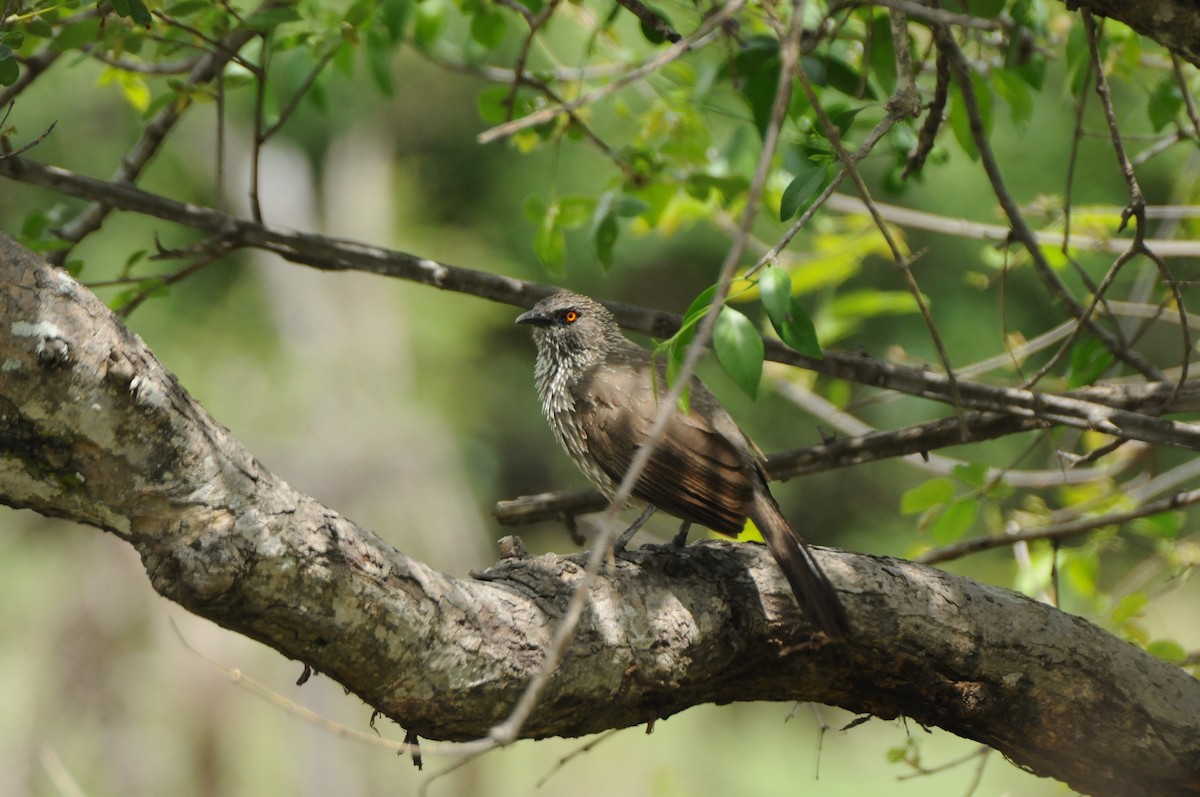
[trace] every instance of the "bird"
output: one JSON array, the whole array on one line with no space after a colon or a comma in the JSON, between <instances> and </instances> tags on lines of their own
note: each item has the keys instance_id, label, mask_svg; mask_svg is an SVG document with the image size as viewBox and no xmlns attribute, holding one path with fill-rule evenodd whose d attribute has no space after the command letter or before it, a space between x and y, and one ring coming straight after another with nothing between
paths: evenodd
<instances>
[{"instance_id":1,"label":"bird","mask_svg":"<svg viewBox=\"0 0 1200 797\"><path fill-rule=\"evenodd\" d=\"M646 509L615 545L618 550L657 508L683 521L679 543L692 522L733 538L741 533L748 518L753 521L790 584L805 618L830 639L845 639L850 632L840 598L811 551L789 523L768 488L764 456L705 385L694 375L689 383L688 408L672 407L665 430L637 479L631 496ZM604 304L580 294L562 290L545 297L515 319L517 324L531 326L536 350L535 381L543 412L564 451L611 501L629 466L651 430L668 389L664 364L645 348L626 338Z\"/></svg>"}]
</instances>

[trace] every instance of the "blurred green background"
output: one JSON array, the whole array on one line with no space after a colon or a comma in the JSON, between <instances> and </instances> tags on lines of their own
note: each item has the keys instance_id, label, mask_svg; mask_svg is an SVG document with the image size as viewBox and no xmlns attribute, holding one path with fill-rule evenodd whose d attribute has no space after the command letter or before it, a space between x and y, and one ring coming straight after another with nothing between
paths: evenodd
<instances>
[{"instance_id":1,"label":"blurred green background","mask_svg":"<svg viewBox=\"0 0 1200 797\"><path fill-rule=\"evenodd\" d=\"M286 480L440 570L462 576L493 561L502 529L488 515L497 499L585 484L546 430L532 387L533 347L513 308L363 274L324 274L255 254L239 253L138 308L128 323L213 415ZM0 794L7 795L407 795L455 759L427 753L425 774L390 753L322 731L241 688L183 646L171 624L207 656L350 728L366 731L371 710L323 677L296 688L300 665L190 615L152 592L135 553L119 540L88 529L0 507ZM336 75L324 88L330 111L306 106L264 153L262 201L267 222L391 247L457 265L548 283L531 247L535 229L520 212L528 196L568 195L611 178L611 165L579 142L521 154L506 146L477 146L479 81L401 51L390 65L396 91L385 97L359 77ZM527 741L483 757L428 785L431 795L958 795L970 792L977 760L915 779L913 763L933 768L976 750L977 745L909 723L873 721L842 732L853 716L836 709L757 704L699 707L645 729L628 729L560 765L584 740ZM1006 286L1004 322L987 248L976 242L911 232L909 247L929 250L914 268L956 364L998 353L1005 331L1034 336L1062 319L1026 268ZM804 478L775 489L792 521L815 543L902 557L930 542L899 509L900 495L929 477L903 463L881 463ZM142 122L114 85L99 85L101 66L86 62L55 66L15 108L10 122L28 137L57 121L57 129L30 157L103 178L111 174ZM694 225L671 236L622 234L613 268L606 273L574 236L562 285L594 295L681 312L713 279L728 242L710 228ZM228 186L214 187L214 106L195 107L141 184L170 197L245 211L247 97L234 95L228 131ZM1055 64L1026 128L997 122L993 142L1019 202L1062 191L1072 118L1061 65ZM768 389L753 403L709 362L702 373L765 451L820 443L817 423ZM186 245L198 236L164 223L117 214L79 249L85 284L112 278L133 250ZM959 151L946 147L935 177L908 190L904 205L995 223L994 200L975 166ZM876 317L838 345L934 361L928 333L916 315ZM1197 154L1180 149L1138 172L1152 204L1193 200ZM1158 596L1145 620L1152 634L1200 647L1194 584ZM1088 138L1076 189L1079 202L1121 206L1126 196L1105 141ZM26 186L6 182L0 195L0 225L15 233L35 209L56 217L81 205ZM1066 787L1027 775L991 753L975 795L1060 795ZM904 400L856 406L856 412L883 428L945 415L945 408ZM1009 551L997 551L950 565L954 570L993 583L1012 584L1017 570ZM891 261L872 255L848 287L904 289ZM533 550L574 550L563 528L549 524L518 531ZM949 454L1006 465L1028 440L1009 440ZM1104 586L1118 585L1144 550L1105 557ZM1089 614L1097 601L1065 585L1064 608ZM1144 98L1131 88L1116 97L1129 119L1143 112ZM1022 467L1056 467L1051 447L1042 445ZM1160 471L1184 458L1165 452L1150 459ZM380 719L379 731L398 740L403 734ZM1195 275L1194 261L1178 264L1183 279ZM885 166L868 164L867 174L878 181ZM650 535L673 531L663 520ZM1107 258L1084 260L1101 271Z\"/></svg>"}]
</instances>

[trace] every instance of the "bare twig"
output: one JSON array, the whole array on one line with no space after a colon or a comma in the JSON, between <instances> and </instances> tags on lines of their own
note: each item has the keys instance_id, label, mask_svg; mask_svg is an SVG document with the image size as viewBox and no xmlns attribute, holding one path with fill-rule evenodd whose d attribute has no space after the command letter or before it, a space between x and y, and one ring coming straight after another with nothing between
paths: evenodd
<instances>
[{"instance_id":1,"label":"bare twig","mask_svg":"<svg viewBox=\"0 0 1200 797\"><path fill-rule=\"evenodd\" d=\"M1011 229L1003 226L944 216L876 201L875 206L882 217L891 224L908 228L926 230L956 237L999 242L1011 239ZM1164 257L1177 258L1200 258L1200 240L1174 240L1159 238L1146 240L1147 245ZM1119 254L1128 248L1127 239L1087 236L1074 233L1071 238L1071 247L1079 251L1105 252ZM845 213L866 214L867 208L858 198L834 193L829 197L827 205L830 209ZM1050 231L1030 232L1038 245L1051 246L1062 243L1061 234ZM1158 212L1161 217L1172 212L1170 208L1147 206L1147 219ZM1179 210L1189 217L1196 213L1200 208L1191 206Z\"/></svg>"},{"instance_id":2,"label":"bare twig","mask_svg":"<svg viewBox=\"0 0 1200 797\"><path fill-rule=\"evenodd\" d=\"M1037 239L1028 226L1023 215L1008 190L986 133L971 77L971 69L958 45L948 31L935 29L939 45L948 55L953 74L959 86L972 137L995 195L1011 225L1013 238L1020 243L1030 256L1036 271L1054 298L1076 319L1084 319L1085 312L1046 260L1038 245ZM1090 332L1106 346L1115 356L1149 379L1160 382L1164 378L1162 372L1138 353L1124 347L1112 333L1096 324L1094 319L1087 318L1084 322Z\"/></svg>"},{"instance_id":3,"label":"bare twig","mask_svg":"<svg viewBox=\"0 0 1200 797\"><path fill-rule=\"evenodd\" d=\"M1031 529L1018 528L1008 533L970 539L928 551L915 559L918 563L932 564L959 558L977 552L1040 539L1061 540L1107 526L1122 525L1136 519L1150 516L1200 503L1200 489L1175 494L1165 499L1147 503L1136 509L1074 520Z\"/></svg>"},{"instance_id":4,"label":"bare twig","mask_svg":"<svg viewBox=\"0 0 1200 797\"><path fill-rule=\"evenodd\" d=\"M542 109L526 116L491 128L479 134L477 142L484 144L513 135L521 131L553 120L556 116L573 111L599 100L658 70L707 42L712 35L718 35L723 24L737 14L745 4L746 0L733 0L707 18L696 31L653 58L619 76L612 82L551 108Z\"/></svg>"},{"instance_id":5,"label":"bare twig","mask_svg":"<svg viewBox=\"0 0 1200 797\"><path fill-rule=\"evenodd\" d=\"M893 260L916 303L927 328L949 383L951 399L956 413L961 419L963 412L956 379L949 356L925 299L910 268L911 260L900 248L887 224L874 206L870 191L857 169L853 158L843 145L839 130L826 113L804 70L798 67L796 75L830 142L858 191L863 202L892 253ZM962 430L964 437L969 433L964 423Z\"/></svg>"},{"instance_id":6,"label":"bare twig","mask_svg":"<svg viewBox=\"0 0 1200 797\"><path fill-rule=\"evenodd\" d=\"M508 94L505 99L504 104L507 110L507 117L510 122L513 118L515 111L518 89L525 80L525 67L535 38L538 32L549 20L562 0L549 0L538 14L534 15L528 13L526 8L524 16L529 26L529 30L524 39L513 69L513 77Z\"/></svg>"},{"instance_id":7,"label":"bare twig","mask_svg":"<svg viewBox=\"0 0 1200 797\"><path fill-rule=\"evenodd\" d=\"M553 292L552 287L441 263L420 256L329 237L260 224L208 209L158 196L129 185L104 181L16 157L0 161L0 175L219 235L229 236L236 245L273 252L290 261L324 270L355 270L384 275L524 307ZM959 386L965 407L1004 413L1176 447L1200 448L1200 426L1153 417L1131 409L1167 400L1174 386L1165 383L1094 387L1062 395L960 381ZM803 356L776 340L766 340L766 358L859 383L949 403L951 391L944 376L924 369L902 366L861 355L827 350L820 359ZM663 339L679 329L680 317L669 313L611 302L606 304L625 328ZM1190 385L1162 410L1173 412L1200 410L1200 385Z\"/></svg>"},{"instance_id":8,"label":"bare twig","mask_svg":"<svg viewBox=\"0 0 1200 797\"><path fill-rule=\"evenodd\" d=\"M125 155L112 179L116 183L133 184L161 146L167 135L191 104L191 98L185 93L180 96L180 101L168 103L160 109L145 127L138 141ZM238 28L222 39L213 50L200 58L188 76L187 87L193 87L212 81L245 44L258 33L244 28ZM59 235L65 241L76 243L100 227L113 207L101 201L93 201L89 206L60 230ZM63 249L52 255L51 260L59 265L65 262L71 249ZM269 0L261 7L268 8L276 4L275 0Z\"/></svg>"}]
</instances>

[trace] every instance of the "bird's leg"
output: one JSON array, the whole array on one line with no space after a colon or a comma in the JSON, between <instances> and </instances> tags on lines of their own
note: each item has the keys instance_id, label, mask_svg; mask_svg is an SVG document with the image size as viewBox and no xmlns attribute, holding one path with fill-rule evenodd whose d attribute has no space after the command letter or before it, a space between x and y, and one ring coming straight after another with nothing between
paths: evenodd
<instances>
[{"instance_id":1,"label":"bird's leg","mask_svg":"<svg viewBox=\"0 0 1200 797\"><path fill-rule=\"evenodd\" d=\"M678 547L682 547L686 545L687 539L691 524L691 521L683 521L676 535L672 540L672 544Z\"/></svg>"},{"instance_id":2,"label":"bird's leg","mask_svg":"<svg viewBox=\"0 0 1200 797\"><path fill-rule=\"evenodd\" d=\"M613 545L614 552L620 552L624 551L627 544L637 532L654 513L657 508L653 505L647 505L639 516L618 538Z\"/></svg>"}]
</instances>

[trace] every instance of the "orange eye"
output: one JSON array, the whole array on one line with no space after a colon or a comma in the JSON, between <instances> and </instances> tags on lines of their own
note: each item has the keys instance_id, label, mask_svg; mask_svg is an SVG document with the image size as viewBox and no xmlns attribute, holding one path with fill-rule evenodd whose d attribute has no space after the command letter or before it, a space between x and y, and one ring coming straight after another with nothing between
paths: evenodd
<instances>
[{"instance_id":1,"label":"orange eye","mask_svg":"<svg viewBox=\"0 0 1200 797\"><path fill-rule=\"evenodd\" d=\"M579 315L577 311L573 310L569 310L563 315L564 319L568 324L572 324L578 319Z\"/></svg>"}]
</instances>

